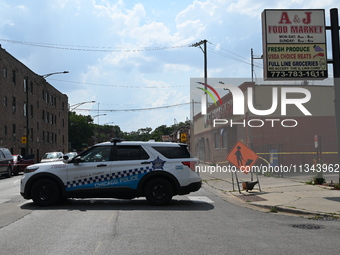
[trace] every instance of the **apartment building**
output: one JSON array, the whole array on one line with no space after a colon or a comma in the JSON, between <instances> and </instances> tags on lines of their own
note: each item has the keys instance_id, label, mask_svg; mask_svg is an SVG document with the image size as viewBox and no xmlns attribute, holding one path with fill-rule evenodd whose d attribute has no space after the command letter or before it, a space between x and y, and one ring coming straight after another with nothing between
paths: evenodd
<instances>
[{"instance_id":1,"label":"apartment building","mask_svg":"<svg viewBox=\"0 0 340 255\"><path fill-rule=\"evenodd\" d=\"M68 144L68 97L59 91L46 81L44 77L35 73L0 46L0 147L8 147L13 154L20 154L24 156L34 154L35 159L38 161L44 153L51 151L58 151L67 152Z\"/></svg>"}]
</instances>

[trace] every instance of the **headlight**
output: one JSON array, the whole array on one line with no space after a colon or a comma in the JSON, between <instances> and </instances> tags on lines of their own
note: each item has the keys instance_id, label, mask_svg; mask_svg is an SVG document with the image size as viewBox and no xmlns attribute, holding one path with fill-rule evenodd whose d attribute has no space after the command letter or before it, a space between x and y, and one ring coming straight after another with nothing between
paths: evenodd
<instances>
[{"instance_id":1,"label":"headlight","mask_svg":"<svg viewBox=\"0 0 340 255\"><path fill-rule=\"evenodd\" d=\"M28 173L36 171L38 168L39 170L39 166L28 166L27 168L26 166L24 173Z\"/></svg>"}]
</instances>

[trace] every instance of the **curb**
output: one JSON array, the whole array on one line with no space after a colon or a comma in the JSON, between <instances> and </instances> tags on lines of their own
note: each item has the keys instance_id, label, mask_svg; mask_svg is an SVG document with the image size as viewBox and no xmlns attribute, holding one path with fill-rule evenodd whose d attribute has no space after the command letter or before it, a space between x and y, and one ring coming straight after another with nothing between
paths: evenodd
<instances>
[{"instance_id":1,"label":"curb","mask_svg":"<svg viewBox=\"0 0 340 255\"><path fill-rule=\"evenodd\" d=\"M277 213L281 213L288 214L293 216L308 217L335 217L333 216L339 217L339 215L334 215L329 213L321 212L309 211L302 209L292 208L288 208L281 205L268 205L254 204L250 202L247 202L231 192L232 191L227 191L220 189L209 183L209 180L204 180L204 187L222 199L235 205L236 205L264 212ZM274 209L276 211L271 211Z\"/></svg>"}]
</instances>

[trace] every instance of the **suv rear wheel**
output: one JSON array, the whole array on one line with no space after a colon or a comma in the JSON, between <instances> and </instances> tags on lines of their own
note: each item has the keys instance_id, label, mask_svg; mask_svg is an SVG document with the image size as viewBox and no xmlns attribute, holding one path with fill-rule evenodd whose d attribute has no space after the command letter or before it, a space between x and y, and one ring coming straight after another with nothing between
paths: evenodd
<instances>
[{"instance_id":1,"label":"suv rear wheel","mask_svg":"<svg viewBox=\"0 0 340 255\"><path fill-rule=\"evenodd\" d=\"M61 199L61 195L60 190L56 182L52 180L48 179L40 179L35 182L32 186L31 191L31 197L35 204L42 206L47 206L52 205L58 203Z\"/></svg>"},{"instance_id":2,"label":"suv rear wheel","mask_svg":"<svg viewBox=\"0 0 340 255\"><path fill-rule=\"evenodd\" d=\"M153 179L146 184L145 189L145 196L148 202L153 205L164 205L169 204L171 200L173 195L173 188L170 182L165 179L161 178L155 178L157 179Z\"/></svg>"}]
</instances>

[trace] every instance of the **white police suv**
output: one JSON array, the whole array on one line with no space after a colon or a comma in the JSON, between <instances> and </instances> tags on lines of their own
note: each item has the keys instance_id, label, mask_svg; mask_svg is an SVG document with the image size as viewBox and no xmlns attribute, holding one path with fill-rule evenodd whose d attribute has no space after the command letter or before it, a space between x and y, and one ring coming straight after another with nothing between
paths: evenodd
<instances>
[{"instance_id":1,"label":"white police suv","mask_svg":"<svg viewBox=\"0 0 340 255\"><path fill-rule=\"evenodd\" d=\"M146 197L147 201L154 205L164 205L169 203L174 195L182 195L199 190L201 186L201 179L195 171L195 166L197 159L191 156L185 144L157 142L130 142L112 138L111 142L101 143L92 147L71 159L64 157L64 161L34 164L27 167L21 181L21 195L26 199L32 199L35 204L42 206L56 204L63 198L120 198L131 199L137 197Z\"/></svg>"}]
</instances>

